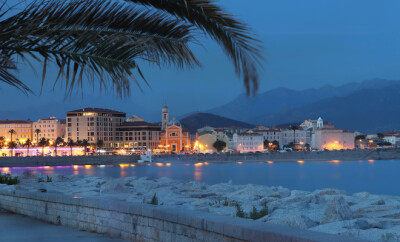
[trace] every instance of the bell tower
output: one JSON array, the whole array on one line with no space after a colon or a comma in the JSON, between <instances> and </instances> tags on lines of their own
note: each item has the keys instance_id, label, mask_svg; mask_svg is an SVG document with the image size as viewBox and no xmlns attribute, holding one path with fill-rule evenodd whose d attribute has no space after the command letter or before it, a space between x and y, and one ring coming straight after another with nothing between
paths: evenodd
<instances>
[{"instance_id":1,"label":"bell tower","mask_svg":"<svg viewBox=\"0 0 400 242\"><path fill-rule=\"evenodd\" d=\"M162 109L162 130L165 130L167 128L169 120L169 112L168 108L166 104L165 103Z\"/></svg>"}]
</instances>

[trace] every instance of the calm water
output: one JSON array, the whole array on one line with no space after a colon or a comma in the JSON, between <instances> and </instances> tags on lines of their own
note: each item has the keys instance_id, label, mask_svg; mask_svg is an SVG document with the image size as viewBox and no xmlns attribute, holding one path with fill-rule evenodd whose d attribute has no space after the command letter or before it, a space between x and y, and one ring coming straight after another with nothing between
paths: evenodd
<instances>
[{"instance_id":1,"label":"calm water","mask_svg":"<svg viewBox=\"0 0 400 242\"><path fill-rule=\"evenodd\" d=\"M234 184L258 184L272 186L281 186L293 189L312 191L316 189L327 188L333 188L342 189L352 193L364 191L377 194L381 194L400 195L400 160L388 160L386 161L356 161L306 162L302 163L296 162L281 162L269 163L265 162L255 163L233 163L217 164L199 163L195 164L175 163L159 163L150 165L138 166L123 165L117 166L82 166L23 168L2 168L1 171L13 174L20 174L26 170L31 170L36 173L41 173L48 174L57 173L67 175L76 174L119 178L117 177L138 176L143 176L154 178L167 177L182 180L193 180L202 181L210 184L214 184L231 180Z\"/></svg>"}]
</instances>

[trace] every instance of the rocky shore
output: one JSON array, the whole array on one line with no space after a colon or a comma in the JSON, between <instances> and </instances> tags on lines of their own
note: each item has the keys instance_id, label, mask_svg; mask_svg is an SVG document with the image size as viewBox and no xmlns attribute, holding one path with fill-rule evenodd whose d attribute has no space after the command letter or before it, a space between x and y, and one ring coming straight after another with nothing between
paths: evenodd
<instances>
[{"instance_id":1,"label":"rocky shore","mask_svg":"<svg viewBox=\"0 0 400 242\"><path fill-rule=\"evenodd\" d=\"M79 198L80 197L103 198L120 201L150 203L155 196L158 201L156 206L167 206L200 211L229 216L237 216L238 207L243 210L245 215L249 215L254 208L258 211L267 208L268 214L257 220L267 223L281 224L292 227L334 234L342 234L374 241L395 241L400 240L400 197L394 196L375 195L366 193L349 194L344 191L332 189L317 190L313 192L291 190L281 187L271 187L256 185L236 185L229 182L213 185L192 181L184 181L172 180L168 178L154 179L131 177L115 179L109 178L74 176L65 176L54 174L48 177L27 172L20 177L21 181L18 185L0 185L0 189L51 193L55 194L60 193Z\"/></svg>"}]
</instances>

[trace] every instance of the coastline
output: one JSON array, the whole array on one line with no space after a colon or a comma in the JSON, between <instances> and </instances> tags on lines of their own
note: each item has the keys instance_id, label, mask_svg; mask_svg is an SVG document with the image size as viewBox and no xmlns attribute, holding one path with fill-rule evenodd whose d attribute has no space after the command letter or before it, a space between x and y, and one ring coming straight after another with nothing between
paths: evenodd
<instances>
[{"instance_id":1,"label":"coastline","mask_svg":"<svg viewBox=\"0 0 400 242\"><path fill-rule=\"evenodd\" d=\"M372 160L400 160L400 149L384 149L380 150L354 150L332 151L304 152L288 152L282 153L278 152L272 153L242 154L200 154L168 155L162 155L154 156L153 163L179 162L195 163L199 162L220 163L227 163L242 162L246 163L255 162L269 162L267 161L278 162L321 161L321 162L338 160L339 161ZM136 164L140 158L138 155L124 156L86 156L40 157L0 157L0 167L28 167L51 166L89 165L108 165L131 164Z\"/></svg>"}]
</instances>

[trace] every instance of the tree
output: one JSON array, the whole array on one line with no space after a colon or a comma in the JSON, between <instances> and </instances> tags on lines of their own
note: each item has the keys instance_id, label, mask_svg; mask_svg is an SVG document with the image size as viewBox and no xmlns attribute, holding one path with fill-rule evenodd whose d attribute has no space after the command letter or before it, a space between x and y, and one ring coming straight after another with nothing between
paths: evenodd
<instances>
[{"instance_id":1,"label":"tree","mask_svg":"<svg viewBox=\"0 0 400 242\"><path fill-rule=\"evenodd\" d=\"M272 142L272 148L274 148L276 150L280 149L279 148L279 142L275 140Z\"/></svg>"},{"instance_id":2,"label":"tree","mask_svg":"<svg viewBox=\"0 0 400 242\"><path fill-rule=\"evenodd\" d=\"M293 144L296 144L296 136L295 138L296 130L300 129L299 128L299 127L295 125L293 125L290 127L291 131L292 129L294 133L294 137Z\"/></svg>"},{"instance_id":3,"label":"tree","mask_svg":"<svg viewBox=\"0 0 400 242\"><path fill-rule=\"evenodd\" d=\"M355 138L356 141L360 141L361 140L362 141L366 139L366 136L364 135L357 135Z\"/></svg>"},{"instance_id":4,"label":"tree","mask_svg":"<svg viewBox=\"0 0 400 242\"><path fill-rule=\"evenodd\" d=\"M13 156L13 150L17 147L17 143L15 141L11 141L8 143L8 147L12 150L10 150L11 152L11 156Z\"/></svg>"},{"instance_id":5,"label":"tree","mask_svg":"<svg viewBox=\"0 0 400 242\"><path fill-rule=\"evenodd\" d=\"M86 157L86 153L87 147L89 144L88 140L84 139L83 141L82 139L82 145L84 148L84 154Z\"/></svg>"},{"instance_id":6,"label":"tree","mask_svg":"<svg viewBox=\"0 0 400 242\"><path fill-rule=\"evenodd\" d=\"M71 138L68 142L68 146L70 147L70 156L72 156L73 155L72 150L72 149L75 144L73 140Z\"/></svg>"},{"instance_id":7,"label":"tree","mask_svg":"<svg viewBox=\"0 0 400 242\"><path fill-rule=\"evenodd\" d=\"M226 142L220 140L216 140L213 145L214 148L219 152L221 152L226 146Z\"/></svg>"},{"instance_id":8,"label":"tree","mask_svg":"<svg viewBox=\"0 0 400 242\"><path fill-rule=\"evenodd\" d=\"M43 147L42 148L42 156L44 156L44 147L49 145L49 140L43 137L44 138L41 138L39 142L39 146Z\"/></svg>"},{"instance_id":9,"label":"tree","mask_svg":"<svg viewBox=\"0 0 400 242\"><path fill-rule=\"evenodd\" d=\"M5 142L6 140L4 136L0 136L0 149L4 147L5 146Z\"/></svg>"},{"instance_id":10,"label":"tree","mask_svg":"<svg viewBox=\"0 0 400 242\"><path fill-rule=\"evenodd\" d=\"M39 144L39 138L38 140L39 136L39 133L41 133L41 130L39 129L35 129L35 131L34 131L36 134L36 143Z\"/></svg>"},{"instance_id":11,"label":"tree","mask_svg":"<svg viewBox=\"0 0 400 242\"><path fill-rule=\"evenodd\" d=\"M266 138L264 141L264 149L269 147L269 143L270 143Z\"/></svg>"},{"instance_id":12,"label":"tree","mask_svg":"<svg viewBox=\"0 0 400 242\"><path fill-rule=\"evenodd\" d=\"M7 132L10 133L11 137L10 141L13 142L13 135L17 133L16 132L14 129L11 129Z\"/></svg>"},{"instance_id":13,"label":"tree","mask_svg":"<svg viewBox=\"0 0 400 242\"><path fill-rule=\"evenodd\" d=\"M30 140L29 138L25 141L24 146L28 147L27 148L27 156L29 156L29 149L32 144L31 138Z\"/></svg>"},{"instance_id":14,"label":"tree","mask_svg":"<svg viewBox=\"0 0 400 242\"><path fill-rule=\"evenodd\" d=\"M57 152L57 148L59 144L63 143L64 141L61 137L57 137L54 143L55 152L55 156L58 156Z\"/></svg>"},{"instance_id":15,"label":"tree","mask_svg":"<svg viewBox=\"0 0 400 242\"><path fill-rule=\"evenodd\" d=\"M32 90L12 72L22 60L28 62L27 57L43 63L42 84L45 79L47 66L51 63L55 63L60 77L64 79L66 94L71 94L73 88L78 88L86 81L83 77L87 76L89 83L103 87L110 83L119 96L129 95L131 79L140 87L136 76L140 77L147 83L138 64L147 62L160 66L167 64L175 65L179 68L201 65L192 51L193 43L199 42L195 37L204 32L219 45L233 62L237 74L244 82L248 95L258 89L258 70L263 63L262 48L260 43L247 25L238 20L211 0L117 0L113 1L101 0L70 1L54 0L38 0L31 3L24 1L18 5L2 4L0 8L0 32L2 41L0 47L0 81L18 88L28 93Z\"/></svg>"},{"instance_id":16,"label":"tree","mask_svg":"<svg viewBox=\"0 0 400 242\"><path fill-rule=\"evenodd\" d=\"M101 149L103 147L104 143L104 141L99 139L99 141L98 139L96 143L97 149Z\"/></svg>"},{"instance_id":17,"label":"tree","mask_svg":"<svg viewBox=\"0 0 400 242\"><path fill-rule=\"evenodd\" d=\"M380 133L377 133L377 135L378 139L382 140L384 138L384 134Z\"/></svg>"}]
</instances>

